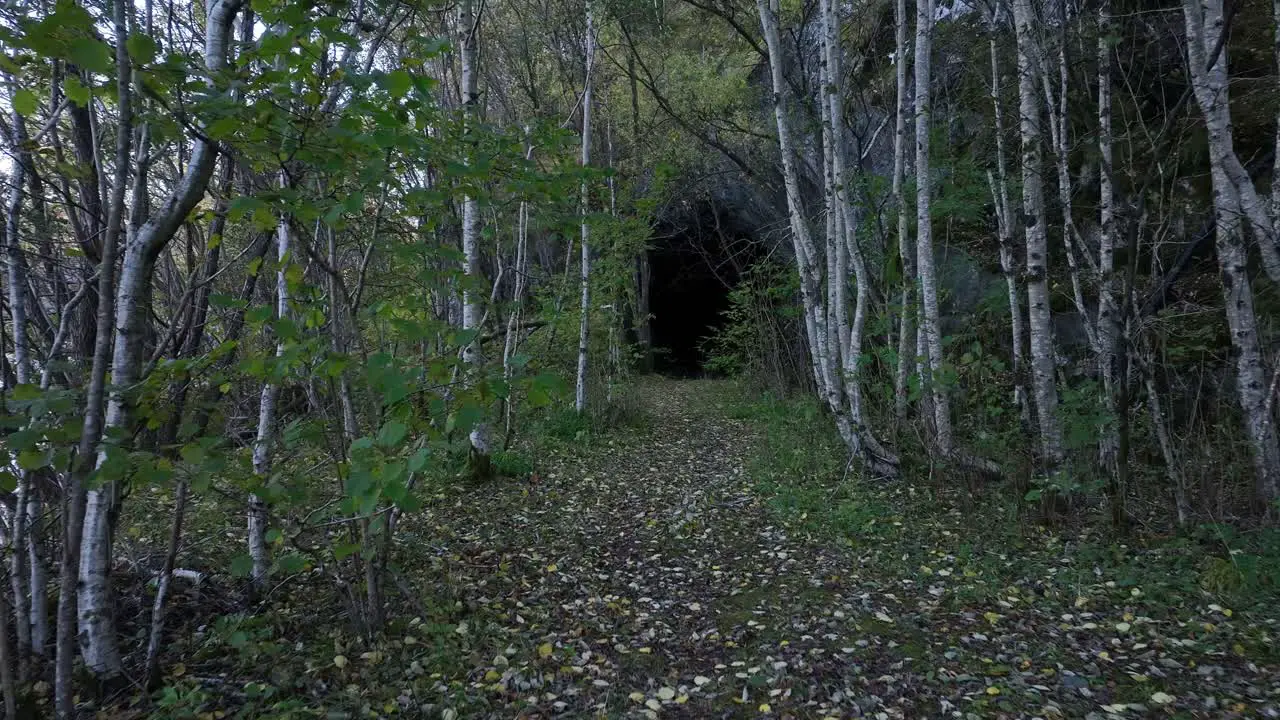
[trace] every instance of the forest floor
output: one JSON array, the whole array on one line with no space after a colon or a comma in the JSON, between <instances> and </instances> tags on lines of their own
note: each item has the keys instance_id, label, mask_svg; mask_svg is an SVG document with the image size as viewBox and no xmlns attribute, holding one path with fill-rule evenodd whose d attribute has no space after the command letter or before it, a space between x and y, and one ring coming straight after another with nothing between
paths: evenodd
<instances>
[{"instance_id":1,"label":"forest floor","mask_svg":"<svg viewBox=\"0 0 1280 720\"><path fill-rule=\"evenodd\" d=\"M430 501L420 523L406 523L400 545L398 585L408 605L380 646L362 646L296 599L284 602L271 630L246 618L201 636L173 687L192 689L216 670L223 679L257 665L261 687L239 697L258 717L275 716L287 707L344 710L358 716L473 718L620 717L703 718L740 717L1280 717L1280 615L1274 603L1232 607L1170 574L1170 550L1067 539L1041 529L999 530L977 509L911 518L916 500L938 501L933 491L843 477L838 453L827 480L759 478L761 446L795 455L798 468L814 462L812 446L780 447L771 427L735 405L723 382L650 380L636 391L643 421L578 442L547 446L535 460L536 480L451 488ZM228 642L242 655L241 671L225 667Z\"/></svg>"}]
</instances>

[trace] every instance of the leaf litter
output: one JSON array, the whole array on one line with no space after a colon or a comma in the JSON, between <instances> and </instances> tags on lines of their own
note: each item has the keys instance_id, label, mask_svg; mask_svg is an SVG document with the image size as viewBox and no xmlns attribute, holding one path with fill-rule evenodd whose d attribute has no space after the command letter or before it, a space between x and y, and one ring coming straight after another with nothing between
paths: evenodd
<instances>
[{"instance_id":1,"label":"leaf litter","mask_svg":"<svg viewBox=\"0 0 1280 720\"><path fill-rule=\"evenodd\" d=\"M373 650L335 634L329 651L295 682L298 690L330 708L336 691L361 701L364 716L716 718L738 717L845 718L1280 717L1280 660L1276 614L1233 609L1195 596L1175 608L1132 587L1085 572L1086 580L1046 583L1043 573L1067 577L1071 551L1051 539L1019 550L1055 566L1033 575L1006 558L1012 547L969 548L971 530L960 512L918 546L904 547L906 517L878 517L878 542L838 542L772 507L748 471L750 448L762 439L760 426L723 413L715 383L654 380L645 383L648 424L568 446L551 446L535 460L541 480L536 486L513 482L445 488L400 536L394 573L419 616L392 624L388 639ZM998 578L975 559L980 554L1009 571ZM303 621L298 632L318 632Z\"/></svg>"}]
</instances>

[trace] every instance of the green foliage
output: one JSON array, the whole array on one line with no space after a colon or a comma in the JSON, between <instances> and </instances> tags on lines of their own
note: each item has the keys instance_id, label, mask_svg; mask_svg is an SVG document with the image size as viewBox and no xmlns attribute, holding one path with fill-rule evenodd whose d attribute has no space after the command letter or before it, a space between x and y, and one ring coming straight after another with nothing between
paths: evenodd
<instances>
[{"instance_id":1,"label":"green foliage","mask_svg":"<svg viewBox=\"0 0 1280 720\"><path fill-rule=\"evenodd\" d=\"M806 384L807 361L803 356L801 320L798 305L799 279L794 267L766 260L750 267L729 294L729 307L718 331L703 343L707 370L714 374L741 378L776 393L784 393L796 385Z\"/></svg>"}]
</instances>

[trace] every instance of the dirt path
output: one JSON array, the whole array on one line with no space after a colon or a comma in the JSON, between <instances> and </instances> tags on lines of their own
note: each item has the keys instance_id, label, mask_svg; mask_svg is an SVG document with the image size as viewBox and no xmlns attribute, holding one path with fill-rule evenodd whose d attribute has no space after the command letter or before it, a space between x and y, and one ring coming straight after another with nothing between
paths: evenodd
<instances>
[{"instance_id":1,"label":"dirt path","mask_svg":"<svg viewBox=\"0 0 1280 720\"><path fill-rule=\"evenodd\" d=\"M780 525L756 497L743 466L755 429L715 411L713 385L654 380L645 387L650 420L644 430L612 434L590 446L539 459L539 485L474 488L435 511L431 567L409 568L451 611L457 626L456 673L443 673L436 683L439 704L427 708L448 717L798 717L1103 717L1121 701L1114 680L1137 678L1128 717L1165 710L1149 678L1181 677L1193 685L1204 672L1179 654L1178 644L1109 639L1110 620L1084 623L1014 591L987 611L946 604L948 571L926 578L884 576L859 553L818 542ZM1239 698L1267 687L1270 669L1221 657L1210 672L1233 673ZM1189 716L1231 717L1226 707L1194 707Z\"/></svg>"}]
</instances>

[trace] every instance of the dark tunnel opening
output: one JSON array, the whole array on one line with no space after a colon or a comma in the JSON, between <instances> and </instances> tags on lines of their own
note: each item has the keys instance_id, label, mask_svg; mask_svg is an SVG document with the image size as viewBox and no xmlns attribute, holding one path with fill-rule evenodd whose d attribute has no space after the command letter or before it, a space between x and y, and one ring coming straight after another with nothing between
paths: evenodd
<instances>
[{"instance_id":1,"label":"dark tunnel opening","mask_svg":"<svg viewBox=\"0 0 1280 720\"><path fill-rule=\"evenodd\" d=\"M703 375L707 356L706 341L724 326L726 313L730 308L730 291L761 254L759 246L750 233L744 232L722 211L705 202L687 204L685 213L675 221L659 225L650 249L650 323L654 353L652 369L661 374L678 377L695 377Z\"/></svg>"}]
</instances>

